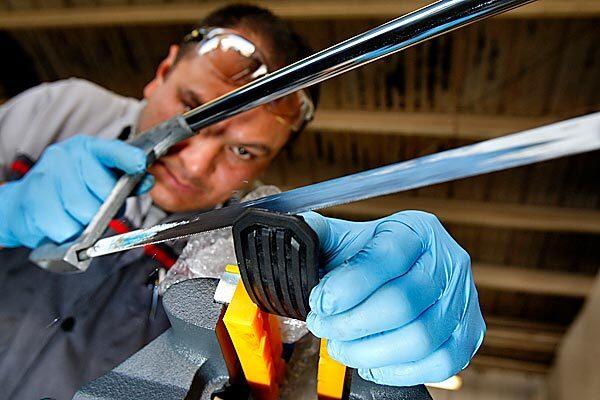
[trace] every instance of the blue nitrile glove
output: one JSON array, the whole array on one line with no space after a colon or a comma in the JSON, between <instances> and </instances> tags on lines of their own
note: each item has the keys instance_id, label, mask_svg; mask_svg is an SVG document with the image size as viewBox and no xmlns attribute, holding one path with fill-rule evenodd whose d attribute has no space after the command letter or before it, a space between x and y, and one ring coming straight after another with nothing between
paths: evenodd
<instances>
[{"instance_id":1,"label":"blue nitrile glove","mask_svg":"<svg viewBox=\"0 0 600 400\"><path fill-rule=\"evenodd\" d=\"M469 255L454 241L434 215L418 211L404 211L379 220L367 222L352 222L324 217L314 212L302 214L306 221L316 232L320 240L324 268L327 273L311 293L310 300L311 311L307 319L308 327L316 336L329 339L328 350L332 357L344 364L358 369L361 377L381 384L404 386L444 380L466 367L483 340L486 328L479 306L477 293L471 273Z\"/></svg>"},{"instance_id":2,"label":"blue nitrile glove","mask_svg":"<svg viewBox=\"0 0 600 400\"><path fill-rule=\"evenodd\" d=\"M33 248L45 240L61 243L81 232L90 221L114 186L118 177L115 169L130 174L143 172L146 168L146 156L142 150L117 140L108 140L85 136L76 136L48 147L35 165L21 180L0 185L0 246L6 247L25 246ZM155 180L148 174L139 186L138 193L147 192L152 186Z\"/></svg>"}]
</instances>

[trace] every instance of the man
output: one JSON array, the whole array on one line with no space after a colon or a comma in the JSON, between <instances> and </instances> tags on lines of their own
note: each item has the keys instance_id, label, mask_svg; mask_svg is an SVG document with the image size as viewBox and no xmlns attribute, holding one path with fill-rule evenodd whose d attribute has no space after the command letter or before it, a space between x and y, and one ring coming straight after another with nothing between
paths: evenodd
<instances>
[{"instance_id":1,"label":"man","mask_svg":"<svg viewBox=\"0 0 600 400\"><path fill-rule=\"evenodd\" d=\"M0 246L6 247L1 253L0 290L3 306L0 310L0 380L6 398L69 398L80 386L117 365L167 328L168 323L154 295L157 262L139 249L97 259L85 274L59 275L39 269L26 260L30 249L45 241L63 242L81 233L111 189L119 174L144 172L145 166L143 152L115 139L147 130L156 124L221 95L263 74L310 53L288 26L267 11L251 6L230 6L213 13L180 46L173 46L144 91L144 102L123 98L82 80L70 80L33 88L0 108L0 166L6 169L19 152L39 161L23 177L0 186ZM311 294L308 327L318 336L328 338L330 354L347 365L358 368L362 376L380 383L404 385L443 380L465 367L481 343L485 329L469 267L469 258L432 215L410 210L376 221L359 223L330 219L311 212L303 216L319 236L326 275ZM319 94L313 88L216 124L178 145L148 169L149 174L138 190L139 197L129 199L124 215L134 227L147 226L228 201L233 191L245 188L260 175L289 140L308 123ZM156 248L150 252L168 268L172 249ZM23 159L17 159L13 169L24 172ZM110 226L118 232L128 228L119 222Z\"/></svg>"}]
</instances>

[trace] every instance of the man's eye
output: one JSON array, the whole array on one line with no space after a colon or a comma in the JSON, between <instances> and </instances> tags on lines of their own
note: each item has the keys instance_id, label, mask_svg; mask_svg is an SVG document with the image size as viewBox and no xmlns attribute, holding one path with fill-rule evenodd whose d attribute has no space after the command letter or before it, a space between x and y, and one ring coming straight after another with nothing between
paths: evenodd
<instances>
[{"instance_id":1,"label":"man's eye","mask_svg":"<svg viewBox=\"0 0 600 400\"><path fill-rule=\"evenodd\" d=\"M249 152L248 151L244 146L231 146L231 151L238 157L242 159L247 160L251 159L255 156Z\"/></svg>"}]
</instances>

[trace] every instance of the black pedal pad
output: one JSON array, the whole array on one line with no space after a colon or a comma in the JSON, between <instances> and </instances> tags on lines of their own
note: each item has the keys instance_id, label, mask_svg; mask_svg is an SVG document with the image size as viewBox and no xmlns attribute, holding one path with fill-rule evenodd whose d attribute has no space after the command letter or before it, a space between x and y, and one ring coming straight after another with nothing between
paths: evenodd
<instances>
[{"instance_id":1,"label":"black pedal pad","mask_svg":"<svg viewBox=\"0 0 600 400\"><path fill-rule=\"evenodd\" d=\"M265 312L301 320L305 320L309 311L309 295L313 287L317 285L319 278L318 269L319 243L317 235L301 217L255 209L249 209L233 224L233 234L236 255L242 280L251 299Z\"/></svg>"}]
</instances>

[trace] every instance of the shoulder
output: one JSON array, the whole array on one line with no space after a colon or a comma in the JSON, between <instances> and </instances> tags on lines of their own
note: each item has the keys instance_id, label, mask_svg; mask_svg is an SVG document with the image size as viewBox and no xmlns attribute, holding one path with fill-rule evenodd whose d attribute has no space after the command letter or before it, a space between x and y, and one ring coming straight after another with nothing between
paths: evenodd
<instances>
[{"instance_id":1,"label":"shoulder","mask_svg":"<svg viewBox=\"0 0 600 400\"><path fill-rule=\"evenodd\" d=\"M93 83L83 79L74 78L44 83L28 89L14 97L6 103L5 107L16 107L24 105L24 103L37 103L41 106L60 100L65 101L70 101L66 96L71 96L72 101L83 100L97 96L106 97L119 96Z\"/></svg>"},{"instance_id":2,"label":"shoulder","mask_svg":"<svg viewBox=\"0 0 600 400\"><path fill-rule=\"evenodd\" d=\"M27 90L8 101L2 107L4 116L17 117L30 123L32 119L42 120L47 123L64 120L68 122L78 118L95 117L93 118L104 117L113 119L122 115L139 106L139 100L119 95L92 82L77 77L48 83L44 83Z\"/></svg>"},{"instance_id":3,"label":"shoulder","mask_svg":"<svg viewBox=\"0 0 600 400\"><path fill-rule=\"evenodd\" d=\"M69 78L52 82L43 83L29 90L42 92L48 95L61 95L70 94L78 96L95 95L122 97L94 83L84 79L78 78Z\"/></svg>"},{"instance_id":4,"label":"shoulder","mask_svg":"<svg viewBox=\"0 0 600 400\"><path fill-rule=\"evenodd\" d=\"M124 126L135 123L142 106L139 100L117 94L96 84L82 79L72 78L41 85L33 95L43 102L36 101L30 119L36 121L37 128L43 128L53 141L61 140L76 134L84 134L109 138L116 138Z\"/></svg>"},{"instance_id":5,"label":"shoulder","mask_svg":"<svg viewBox=\"0 0 600 400\"><path fill-rule=\"evenodd\" d=\"M70 78L63 80L57 81L40 85L46 87L46 91L53 95L62 97L66 95L73 96L74 99L92 101L96 100L105 101L138 101L134 99L119 95L97 84L87 80L79 78Z\"/></svg>"},{"instance_id":6,"label":"shoulder","mask_svg":"<svg viewBox=\"0 0 600 400\"><path fill-rule=\"evenodd\" d=\"M117 138L123 128L136 123L143 104L139 100L119 95L96 84L82 79L72 78L49 83L41 84L24 92L5 103L0 109L0 166L12 160L16 154L23 153L36 160L48 145L78 134L82 134L112 139Z\"/></svg>"},{"instance_id":7,"label":"shoulder","mask_svg":"<svg viewBox=\"0 0 600 400\"><path fill-rule=\"evenodd\" d=\"M102 117L103 112L112 118L117 117L121 114L127 112L128 108L139 104L139 100L119 95L109 90L87 80L76 78L69 79L45 84L45 91L51 102L56 110L63 110L71 116L76 115L85 116L90 112L95 118Z\"/></svg>"}]
</instances>

